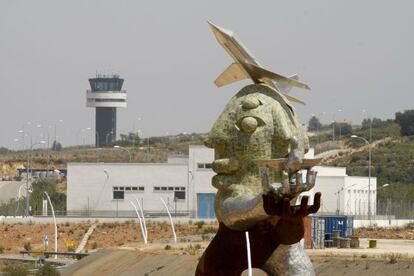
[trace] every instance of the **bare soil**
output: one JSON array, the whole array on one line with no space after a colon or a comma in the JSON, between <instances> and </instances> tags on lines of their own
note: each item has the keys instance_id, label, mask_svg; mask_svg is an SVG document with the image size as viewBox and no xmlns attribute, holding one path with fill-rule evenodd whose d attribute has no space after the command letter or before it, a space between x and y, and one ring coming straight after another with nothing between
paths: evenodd
<instances>
[{"instance_id":1,"label":"bare soil","mask_svg":"<svg viewBox=\"0 0 414 276\"><path fill-rule=\"evenodd\" d=\"M359 237L360 238L383 239L397 239L414 240L414 226L410 227L402 227L386 228L376 227L366 228L362 228L354 229L354 235Z\"/></svg>"},{"instance_id":2,"label":"bare soil","mask_svg":"<svg viewBox=\"0 0 414 276\"><path fill-rule=\"evenodd\" d=\"M54 249L54 229L53 224L33 223L0 223L0 245L4 250L3 254L13 254L23 250L25 244L30 243L31 250L44 250L43 239L44 235L48 235L49 239L49 250ZM88 242L85 248L87 250L102 248L110 248L122 246L129 244L138 244L143 243L143 240L139 224L135 221L127 221L123 223L99 223ZM79 244L93 222L86 222L84 223L66 223L58 224L58 251L67 251L66 242L69 240L73 241L75 249ZM198 235L202 235L215 232L219 224L204 224L201 228L194 224L175 223L175 230L179 240L184 241L184 236ZM162 240L168 241L173 237L170 224L166 222L154 222L148 221L147 224L149 243Z\"/></svg>"}]
</instances>

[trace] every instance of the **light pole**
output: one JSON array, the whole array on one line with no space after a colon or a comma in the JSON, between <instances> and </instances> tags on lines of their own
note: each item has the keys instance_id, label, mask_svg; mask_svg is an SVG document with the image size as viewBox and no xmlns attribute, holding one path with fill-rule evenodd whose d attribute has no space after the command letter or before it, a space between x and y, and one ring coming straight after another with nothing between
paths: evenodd
<instances>
[{"instance_id":1,"label":"light pole","mask_svg":"<svg viewBox=\"0 0 414 276\"><path fill-rule=\"evenodd\" d=\"M50 205L52 212L54 223L54 233L55 249L55 254L58 250L57 245L57 224L55 215L54 208L51 202L51 200L47 192L46 191L44 192ZM55 259L57 259L57 254L56 254L55 255Z\"/></svg>"},{"instance_id":2,"label":"light pole","mask_svg":"<svg viewBox=\"0 0 414 276\"><path fill-rule=\"evenodd\" d=\"M338 123L339 129L339 141L341 138L341 127L342 121L339 121L339 125ZM342 111L342 109L338 109L338 113L341 113Z\"/></svg>"},{"instance_id":3,"label":"light pole","mask_svg":"<svg viewBox=\"0 0 414 276\"><path fill-rule=\"evenodd\" d=\"M364 140L363 141L368 145L369 154L368 167L368 207L368 217L371 227L371 146L370 142L366 139L362 137L356 135L352 135L351 138Z\"/></svg>"},{"instance_id":4,"label":"light pole","mask_svg":"<svg viewBox=\"0 0 414 276\"><path fill-rule=\"evenodd\" d=\"M42 124L38 124L36 127L40 129L42 129L42 139L46 138L44 136L47 132L47 174L49 173L50 161L50 134L49 130L50 126L46 127L41 125Z\"/></svg>"},{"instance_id":5,"label":"light pole","mask_svg":"<svg viewBox=\"0 0 414 276\"><path fill-rule=\"evenodd\" d=\"M22 134L22 150L25 150L25 128L27 125L31 125L31 122L29 121L25 123L22 126L21 130L17 131Z\"/></svg>"},{"instance_id":6,"label":"light pole","mask_svg":"<svg viewBox=\"0 0 414 276\"><path fill-rule=\"evenodd\" d=\"M63 123L63 120L61 119L59 120L57 121L59 122L55 122L54 127L54 140L56 144L57 142L57 137L58 139L57 134L57 124L59 123Z\"/></svg>"},{"instance_id":7,"label":"light pole","mask_svg":"<svg viewBox=\"0 0 414 276\"><path fill-rule=\"evenodd\" d=\"M98 148L100 147L100 139L99 134L96 130L95 132L95 136L96 142L95 147Z\"/></svg>"},{"instance_id":8,"label":"light pole","mask_svg":"<svg viewBox=\"0 0 414 276\"><path fill-rule=\"evenodd\" d=\"M88 127L84 130L86 131L90 131L93 129L90 127ZM85 140L86 140L84 136L83 138L83 146L85 146Z\"/></svg>"},{"instance_id":9,"label":"light pole","mask_svg":"<svg viewBox=\"0 0 414 276\"><path fill-rule=\"evenodd\" d=\"M114 148L124 150L128 153L129 157L129 163L131 163L132 157L131 152L127 149L118 145L114 145Z\"/></svg>"},{"instance_id":10,"label":"light pole","mask_svg":"<svg viewBox=\"0 0 414 276\"><path fill-rule=\"evenodd\" d=\"M29 215L29 166L30 168L30 175L32 176L31 162L32 154L32 150L34 146L47 143L45 141L41 141L36 143L30 145L30 146L27 158L26 177L26 205L25 216L28 217Z\"/></svg>"},{"instance_id":11,"label":"light pole","mask_svg":"<svg viewBox=\"0 0 414 276\"><path fill-rule=\"evenodd\" d=\"M135 128L135 120L133 123L133 133L136 135L138 135L139 130L140 131L139 129L136 133ZM133 137L133 142L132 140L133 144L133 147L135 147L135 138L137 137ZM141 121L141 117L138 117L137 120L139 122ZM139 145L138 146L139 148Z\"/></svg>"}]
</instances>

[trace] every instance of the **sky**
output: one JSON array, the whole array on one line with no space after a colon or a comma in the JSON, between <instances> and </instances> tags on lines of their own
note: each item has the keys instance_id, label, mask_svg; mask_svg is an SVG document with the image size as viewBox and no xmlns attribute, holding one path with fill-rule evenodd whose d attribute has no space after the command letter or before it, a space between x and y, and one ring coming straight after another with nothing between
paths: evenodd
<instances>
[{"instance_id":1,"label":"sky","mask_svg":"<svg viewBox=\"0 0 414 276\"><path fill-rule=\"evenodd\" d=\"M413 108L414 98L413 79L414 19L414 1L331 1L327 0L277 1L203 1L73 0L69 1L45 0L30 1L0 0L0 146L17 149L22 147L18 131L23 128L32 135L34 142L44 139L47 132L53 138L55 125L58 138L65 147L81 140L91 145L94 140L95 111L86 107L86 90L90 89L88 79L99 73L116 73L126 80L123 87L128 93L128 108L118 110L118 134L140 129L143 136L175 134L185 132L207 132L232 96L250 81L246 80L220 88L215 87L213 81L233 61L217 42L206 21L210 20L222 27L232 30L263 66L272 71L285 75L298 74L301 80L311 86L311 91L292 89L291 94L304 100L307 104L294 106L305 124L314 113L325 123L345 119L357 124L369 116L385 119L394 117L395 112Z\"/></svg>"}]
</instances>

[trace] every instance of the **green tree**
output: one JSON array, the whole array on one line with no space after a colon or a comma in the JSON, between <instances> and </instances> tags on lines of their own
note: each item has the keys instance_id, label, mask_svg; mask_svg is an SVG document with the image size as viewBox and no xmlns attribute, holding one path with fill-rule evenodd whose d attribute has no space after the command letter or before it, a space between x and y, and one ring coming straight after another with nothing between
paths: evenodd
<instances>
[{"instance_id":1,"label":"green tree","mask_svg":"<svg viewBox=\"0 0 414 276\"><path fill-rule=\"evenodd\" d=\"M376 128L383 127L385 125L386 121L382 121L381 119L377 118L372 118L372 128ZM364 119L361 124L361 128L364 129L369 129L371 124L371 118L367 118L369 119Z\"/></svg>"},{"instance_id":2,"label":"green tree","mask_svg":"<svg viewBox=\"0 0 414 276\"><path fill-rule=\"evenodd\" d=\"M32 184L33 190L30 196L30 204L33 212L41 212L43 207L43 199L45 199L45 190L49 195L55 210L64 211L66 210L66 194L57 192L56 187L57 182L50 180L38 180Z\"/></svg>"},{"instance_id":3,"label":"green tree","mask_svg":"<svg viewBox=\"0 0 414 276\"><path fill-rule=\"evenodd\" d=\"M395 116L395 120L400 126L401 130L401 136L409 136L414 135L414 110L406 110L402 113L398 111Z\"/></svg>"},{"instance_id":4,"label":"green tree","mask_svg":"<svg viewBox=\"0 0 414 276\"><path fill-rule=\"evenodd\" d=\"M316 116L312 116L309 121L308 124L308 131L317 131L321 129L322 127L322 125L320 121Z\"/></svg>"}]
</instances>

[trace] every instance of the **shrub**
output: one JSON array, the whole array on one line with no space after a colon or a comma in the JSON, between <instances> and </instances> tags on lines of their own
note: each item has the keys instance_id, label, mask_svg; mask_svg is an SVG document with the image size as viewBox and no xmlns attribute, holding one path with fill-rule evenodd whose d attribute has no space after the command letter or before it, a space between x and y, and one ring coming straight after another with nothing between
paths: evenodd
<instances>
[{"instance_id":1,"label":"shrub","mask_svg":"<svg viewBox=\"0 0 414 276\"><path fill-rule=\"evenodd\" d=\"M97 249L98 247L98 246L97 242L93 242L91 246L91 249Z\"/></svg>"},{"instance_id":2,"label":"shrub","mask_svg":"<svg viewBox=\"0 0 414 276\"><path fill-rule=\"evenodd\" d=\"M60 274L55 267L51 265L51 264L47 262L41 267L38 270L35 274L37 276L59 276Z\"/></svg>"},{"instance_id":3,"label":"shrub","mask_svg":"<svg viewBox=\"0 0 414 276\"><path fill-rule=\"evenodd\" d=\"M29 275L29 274L25 265L21 264L11 263L7 263L4 269L3 270L3 274L1 275L10 276L25 276Z\"/></svg>"},{"instance_id":4,"label":"shrub","mask_svg":"<svg viewBox=\"0 0 414 276\"><path fill-rule=\"evenodd\" d=\"M169 250L172 249L171 245L167 244L164 248L165 250Z\"/></svg>"},{"instance_id":5,"label":"shrub","mask_svg":"<svg viewBox=\"0 0 414 276\"><path fill-rule=\"evenodd\" d=\"M31 244L32 243L28 242L23 245L23 246L26 251L31 251Z\"/></svg>"},{"instance_id":6,"label":"shrub","mask_svg":"<svg viewBox=\"0 0 414 276\"><path fill-rule=\"evenodd\" d=\"M203 232L204 234L215 233L217 232L217 228L213 227L209 226L211 227L207 227L203 229Z\"/></svg>"},{"instance_id":7,"label":"shrub","mask_svg":"<svg viewBox=\"0 0 414 276\"><path fill-rule=\"evenodd\" d=\"M201 229L205 223L204 221L199 221L195 222L195 224L199 230L200 229Z\"/></svg>"}]
</instances>

